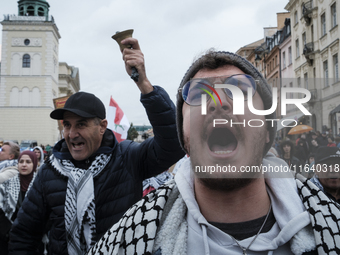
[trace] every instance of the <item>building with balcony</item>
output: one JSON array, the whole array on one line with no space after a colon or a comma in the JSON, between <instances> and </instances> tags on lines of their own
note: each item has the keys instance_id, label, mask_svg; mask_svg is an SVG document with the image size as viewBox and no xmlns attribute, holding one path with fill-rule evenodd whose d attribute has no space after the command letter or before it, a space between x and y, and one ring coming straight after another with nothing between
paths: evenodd
<instances>
[{"instance_id":1,"label":"building with balcony","mask_svg":"<svg viewBox=\"0 0 340 255\"><path fill-rule=\"evenodd\" d=\"M339 44L339 37L340 33L338 24L339 2L335 0L322 1L318 0L290 0L285 9L291 12L292 40L293 64L294 74L298 86L308 89L311 93L311 100L308 101L309 110L312 114L309 120L309 124L316 130L321 131L332 130L334 134L337 134L340 127L340 109L339 105L340 99L340 86L338 66Z\"/></svg>"},{"instance_id":2,"label":"building with balcony","mask_svg":"<svg viewBox=\"0 0 340 255\"><path fill-rule=\"evenodd\" d=\"M39 144L48 144L52 145L60 138L57 121L53 120L49 117L50 112L54 109L53 99L72 94L80 90L79 76L79 72L78 68L70 66L63 62L59 64L59 40L61 37L53 17L49 15L49 4L44 0L20 0L18 3L18 15L6 15L2 23L1 63L0 78L0 116L2 121L0 123L1 137L6 140L37 140Z\"/></svg>"}]
</instances>

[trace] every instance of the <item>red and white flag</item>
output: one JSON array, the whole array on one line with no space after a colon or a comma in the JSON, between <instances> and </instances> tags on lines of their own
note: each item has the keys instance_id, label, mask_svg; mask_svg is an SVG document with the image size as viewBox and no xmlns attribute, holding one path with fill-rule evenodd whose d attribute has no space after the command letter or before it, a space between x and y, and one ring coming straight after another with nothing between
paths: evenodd
<instances>
[{"instance_id":1,"label":"red and white flag","mask_svg":"<svg viewBox=\"0 0 340 255\"><path fill-rule=\"evenodd\" d=\"M120 142L127 139L128 130L130 126L129 122L126 116L111 95L110 99L110 103L109 105L107 118L108 122L108 128L112 130L118 142Z\"/></svg>"}]
</instances>

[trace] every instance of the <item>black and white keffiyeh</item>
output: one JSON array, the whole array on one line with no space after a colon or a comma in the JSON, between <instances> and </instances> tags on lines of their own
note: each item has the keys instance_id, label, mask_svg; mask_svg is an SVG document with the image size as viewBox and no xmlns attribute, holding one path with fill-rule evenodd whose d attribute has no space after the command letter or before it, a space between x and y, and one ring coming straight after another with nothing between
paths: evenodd
<instances>
[{"instance_id":1,"label":"black and white keffiyeh","mask_svg":"<svg viewBox=\"0 0 340 255\"><path fill-rule=\"evenodd\" d=\"M185 204L173 179L157 190L148 194L141 200L132 206L116 224L91 248L88 255L103 254L155 254L187 254L186 248L187 232L186 227ZM309 238L315 238L315 243L318 254L324 254L333 255L340 254L340 210L339 205L331 200L317 187L311 182L304 177L298 175L296 179L297 188L302 201L311 218L311 226L313 230L313 234ZM298 238L293 238L291 242L291 248L300 246L302 240ZM293 254L303 254L299 251L293 252L292 248Z\"/></svg>"},{"instance_id":2,"label":"black and white keffiyeh","mask_svg":"<svg viewBox=\"0 0 340 255\"><path fill-rule=\"evenodd\" d=\"M316 185L313 182L309 181L304 177L297 175L296 183L303 203L308 212L310 216L317 248L318 254L340 254L340 206L336 202L331 199Z\"/></svg>"},{"instance_id":3,"label":"black and white keffiyeh","mask_svg":"<svg viewBox=\"0 0 340 255\"><path fill-rule=\"evenodd\" d=\"M82 254L88 250L95 242L94 238L96 233L95 216L95 208L94 185L93 178L97 176L105 167L111 158L111 155L101 154L97 156L88 169L82 169L75 167L73 163L69 160L63 160L55 158L52 154L50 161L53 167L62 175L68 177L65 206L65 222L67 245L69 254Z\"/></svg>"},{"instance_id":4,"label":"black and white keffiyeh","mask_svg":"<svg viewBox=\"0 0 340 255\"><path fill-rule=\"evenodd\" d=\"M16 207L18 202L20 190L20 181L19 174L18 174L0 185L0 207L4 212L6 217L12 222L11 218L15 211L16 211ZM28 187L26 194L26 196L33 183L36 176L36 173L34 173L33 177Z\"/></svg>"},{"instance_id":5,"label":"black and white keffiyeh","mask_svg":"<svg viewBox=\"0 0 340 255\"><path fill-rule=\"evenodd\" d=\"M18 163L17 159L12 159L14 160L6 160L0 161L0 173L1 171L1 170L11 166L15 166L19 164Z\"/></svg>"},{"instance_id":6,"label":"black and white keffiyeh","mask_svg":"<svg viewBox=\"0 0 340 255\"><path fill-rule=\"evenodd\" d=\"M88 255L101 254L122 254L126 255L131 254L138 254L151 255L154 247L157 230L161 223L161 219L166 218L162 216L167 205L170 211L173 204L178 198L179 193L173 180L169 183L162 186L154 192L151 192L145 196L140 201L133 205L115 225L92 247L88 254ZM184 221L182 213L177 213L180 211L176 211L176 216L182 219L179 221ZM173 235L177 235L177 231L173 231ZM180 204L185 208L184 201ZM183 201L180 197L179 201ZM176 223L174 227L176 229Z\"/></svg>"}]
</instances>

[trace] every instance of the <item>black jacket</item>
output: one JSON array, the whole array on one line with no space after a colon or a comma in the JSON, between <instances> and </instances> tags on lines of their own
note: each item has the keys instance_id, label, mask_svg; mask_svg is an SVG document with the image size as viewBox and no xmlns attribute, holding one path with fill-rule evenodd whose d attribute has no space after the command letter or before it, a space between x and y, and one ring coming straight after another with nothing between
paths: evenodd
<instances>
[{"instance_id":1,"label":"black jacket","mask_svg":"<svg viewBox=\"0 0 340 255\"><path fill-rule=\"evenodd\" d=\"M118 221L128 208L142 197L142 181L167 169L185 155L178 142L175 120L175 107L165 91L159 87L155 87L154 91L146 95L142 95L141 100L146 110L154 132L155 136L140 144L130 141L117 142L111 130L106 130L101 146L98 151L87 160L80 162L72 161L75 165L86 169L97 155L101 153L112 153L111 160L100 174L94 178L94 190L96 209L96 241L114 224ZM50 226L49 239L49 254L67 254L67 248L64 212L66 191L68 179L57 172L47 160L40 170L32 187L24 202L11 231L9 249L12 254L32 254L41 238L48 222ZM55 145L53 152L54 157L73 160L63 139Z\"/></svg>"}]
</instances>

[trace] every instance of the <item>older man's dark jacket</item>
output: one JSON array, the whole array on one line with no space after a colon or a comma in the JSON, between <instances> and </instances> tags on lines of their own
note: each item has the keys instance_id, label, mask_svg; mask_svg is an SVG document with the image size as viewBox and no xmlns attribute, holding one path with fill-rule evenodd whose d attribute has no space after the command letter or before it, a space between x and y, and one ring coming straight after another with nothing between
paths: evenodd
<instances>
[{"instance_id":1,"label":"older man's dark jacket","mask_svg":"<svg viewBox=\"0 0 340 255\"><path fill-rule=\"evenodd\" d=\"M141 144L130 141L117 142L111 130L106 130L101 146L98 151L87 160L80 162L72 161L77 167L88 168L96 155L103 153L112 153L111 160L100 174L94 178L94 186L96 222L96 241L112 226L117 222L128 208L142 197L142 181L167 169L184 155L178 142L175 120L175 107L165 91L156 85L154 91L146 95L142 95L141 100L146 110L155 135L154 138L148 139ZM9 249L11 254L33 254L42 237L47 225L49 225L49 254L67 254L67 247L64 215L66 191L68 179L58 173L47 160L38 175L19 212L11 232ZM64 140L60 140L55 146L53 151L54 157L73 160Z\"/></svg>"}]
</instances>

